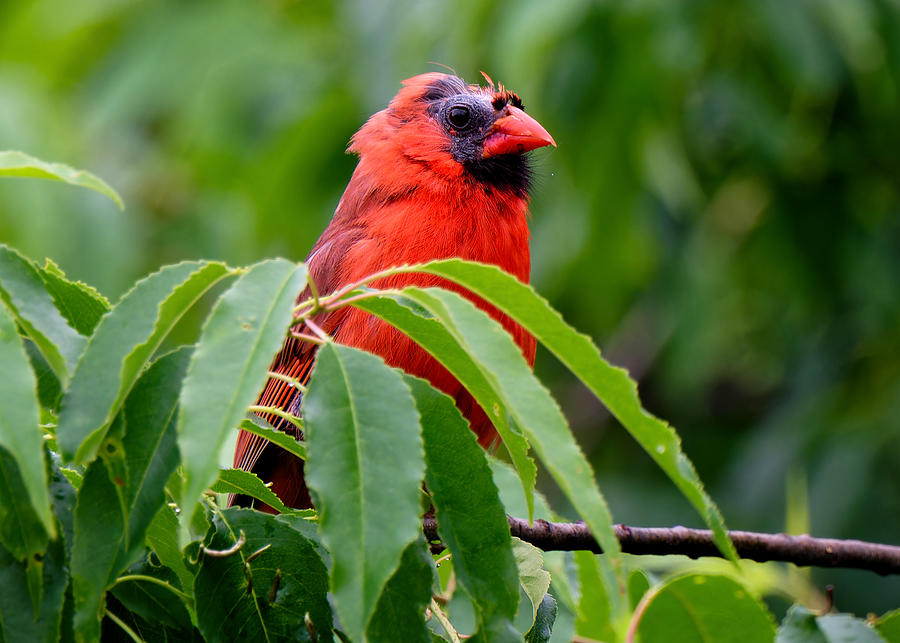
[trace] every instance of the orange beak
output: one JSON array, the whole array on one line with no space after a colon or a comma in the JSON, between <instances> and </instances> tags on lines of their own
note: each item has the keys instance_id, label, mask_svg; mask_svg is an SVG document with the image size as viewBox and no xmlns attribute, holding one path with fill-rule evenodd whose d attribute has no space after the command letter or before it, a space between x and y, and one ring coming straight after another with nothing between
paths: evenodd
<instances>
[{"instance_id":1,"label":"orange beak","mask_svg":"<svg viewBox=\"0 0 900 643\"><path fill-rule=\"evenodd\" d=\"M508 114L497 120L489 131L483 143L483 158L507 154L521 154L540 147L556 144L552 137L536 120L517 107L509 106L505 108Z\"/></svg>"}]
</instances>

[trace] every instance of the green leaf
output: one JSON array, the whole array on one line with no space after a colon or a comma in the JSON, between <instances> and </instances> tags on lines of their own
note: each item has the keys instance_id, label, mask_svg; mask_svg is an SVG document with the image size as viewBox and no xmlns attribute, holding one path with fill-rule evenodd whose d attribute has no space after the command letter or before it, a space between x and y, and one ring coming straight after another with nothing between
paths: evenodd
<instances>
[{"instance_id":1,"label":"green leaf","mask_svg":"<svg viewBox=\"0 0 900 643\"><path fill-rule=\"evenodd\" d=\"M624 369L614 367L603 359L599 350L590 338L570 327L552 307L530 287L494 266L451 259L403 269L412 272L426 272L444 277L463 286L487 300L527 329L579 378L604 404L671 479L701 515L714 534L714 538L720 550L732 561L737 561L737 555L729 538L720 511L705 491L692 463L682 451L680 438L671 426L647 412L641 405L636 384ZM591 528L606 552L606 545L600 535Z\"/></svg>"},{"instance_id":2,"label":"green leaf","mask_svg":"<svg viewBox=\"0 0 900 643\"><path fill-rule=\"evenodd\" d=\"M245 431L263 438L287 451L297 457L304 460L306 459L306 447L304 443L295 439L290 435L282 431L280 431L270 426L263 426L264 419L254 416L254 418L242 420L240 424L240 428Z\"/></svg>"},{"instance_id":3,"label":"green leaf","mask_svg":"<svg viewBox=\"0 0 900 643\"><path fill-rule=\"evenodd\" d=\"M84 170L77 170L67 165L59 163L49 163L18 151L0 151L0 177L19 177L51 179L94 190L108 197L123 211L125 205L118 193L100 178Z\"/></svg>"},{"instance_id":4,"label":"green leaf","mask_svg":"<svg viewBox=\"0 0 900 643\"><path fill-rule=\"evenodd\" d=\"M536 619L538 610L550 586L551 576L543 567L543 556L541 550L531 544L516 538L512 538L513 550L518 570L520 583L532 604L533 610L532 619Z\"/></svg>"},{"instance_id":5,"label":"green leaf","mask_svg":"<svg viewBox=\"0 0 900 643\"><path fill-rule=\"evenodd\" d=\"M884 643L887 639L865 621L846 614L829 614L819 616L796 604L788 612L778 630L776 643Z\"/></svg>"},{"instance_id":6,"label":"green leaf","mask_svg":"<svg viewBox=\"0 0 900 643\"><path fill-rule=\"evenodd\" d=\"M66 475L66 471L60 467L60 460L58 454L51 452L52 472L50 484L50 493L54 514L61 529L61 536L64 540L67 555L70 554L74 539L74 511L76 504L76 491Z\"/></svg>"},{"instance_id":7,"label":"green leaf","mask_svg":"<svg viewBox=\"0 0 900 643\"><path fill-rule=\"evenodd\" d=\"M185 628L174 628L152 613L144 617L145 613L150 609L158 594L160 598L165 590L157 585L145 595L138 594L139 589L129 587L123 590L121 585L117 585L107 598L106 616L103 624L101 642L110 639L116 641L131 641L130 635L126 634L122 626L117 622L112 622L111 615L115 614L118 619L134 632L140 642L153 643L157 642L204 643L203 637L198 629L192 626ZM149 592L155 592L152 596ZM120 600L120 596L125 600Z\"/></svg>"},{"instance_id":8,"label":"green leaf","mask_svg":"<svg viewBox=\"0 0 900 643\"><path fill-rule=\"evenodd\" d=\"M46 549L49 539L47 532L31 504L17 462L6 449L0 447L0 545L7 550L18 560L22 561L36 554L40 554Z\"/></svg>"},{"instance_id":9,"label":"green leaf","mask_svg":"<svg viewBox=\"0 0 900 643\"><path fill-rule=\"evenodd\" d=\"M76 490L80 488L83 478L83 472L77 469L69 467L62 467L61 470L62 474L66 477L69 482Z\"/></svg>"},{"instance_id":10,"label":"green leaf","mask_svg":"<svg viewBox=\"0 0 900 643\"><path fill-rule=\"evenodd\" d=\"M469 353L463 343L426 309L410 299L399 297L381 297L361 300L355 305L376 315L404 332L434 357L463 384L483 409L493 410L488 415L498 432L518 473L525 497L528 510L527 515L531 518L533 511L533 496L536 479L536 466L528 454L529 447L525 438L510 425L510 414L502 397L491 380L486 377L481 366Z\"/></svg>"},{"instance_id":11,"label":"green leaf","mask_svg":"<svg viewBox=\"0 0 900 643\"><path fill-rule=\"evenodd\" d=\"M42 598L43 586L42 580L43 572L43 561L37 556L25 560L26 583L32 606L34 618L37 619L39 615Z\"/></svg>"},{"instance_id":12,"label":"green leaf","mask_svg":"<svg viewBox=\"0 0 900 643\"><path fill-rule=\"evenodd\" d=\"M77 641L94 641L99 638L103 596L121 569L117 564L125 536L126 521L115 485L111 479L104 460L99 458L89 465L79 492L75 513L75 536L71 556L71 573L74 603L74 626Z\"/></svg>"},{"instance_id":13,"label":"green leaf","mask_svg":"<svg viewBox=\"0 0 900 643\"><path fill-rule=\"evenodd\" d=\"M474 601L478 630L498 640L513 640L519 637L512 624L518 605L518 572L513 554L508 522L489 468L485 454L451 398L436 390L423 380L407 376L406 381L412 390L421 419L425 450L427 487L433 498L441 539L451 554L458 582Z\"/></svg>"},{"instance_id":14,"label":"green leaf","mask_svg":"<svg viewBox=\"0 0 900 643\"><path fill-rule=\"evenodd\" d=\"M558 608L556 600L549 594L545 594L536 612L533 625L524 637L525 643L547 643L552 635L553 630L553 626L556 620Z\"/></svg>"},{"instance_id":15,"label":"green leaf","mask_svg":"<svg viewBox=\"0 0 900 643\"><path fill-rule=\"evenodd\" d=\"M600 640L617 640L616 628L613 622L613 610L606 583L604 580L597 556L588 551L575 551L574 556L578 578L578 585L580 589L580 598L578 602L576 614L576 629L577 633L588 638Z\"/></svg>"},{"instance_id":16,"label":"green leaf","mask_svg":"<svg viewBox=\"0 0 900 643\"><path fill-rule=\"evenodd\" d=\"M772 642L775 637L775 629L772 617L762 602L734 580L724 576L691 574L675 578L658 587L650 597L636 630L642 643L730 643L757 643Z\"/></svg>"},{"instance_id":17,"label":"green leaf","mask_svg":"<svg viewBox=\"0 0 900 643\"><path fill-rule=\"evenodd\" d=\"M178 426L178 440L185 480L180 503L187 514L200 495L217 477L220 446L229 432L238 424L263 387L271 360L281 345L292 316L295 298L305 286L307 274L305 266L279 259L261 262L247 269L217 301L203 328L182 389Z\"/></svg>"},{"instance_id":18,"label":"green leaf","mask_svg":"<svg viewBox=\"0 0 900 643\"><path fill-rule=\"evenodd\" d=\"M647 573L640 569L635 569L630 574L628 580L628 595L630 604L633 609L637 607L643 597L650 589L650 581Z\"/></svg>"},{"instance_id":19,"label":"green leaf","mask_svg":"<svg viewBox=\"0 0 900 643\"><path fill-rule=\"evenodd\" d=\"M173 585L174 575L168 568L153 565L145 558L129 568L125 575L120 576L110 592L122 605L148 622L157 623L165 627L186 632L192 629L191 617L182 593ZM152 582L146 578L155 578L160 582Z\"/></svg>"},{"instance_id":20,"label":"green leaf","mask_svg":"<svg viewBox=\"0 0 900 643\"><path fill-rule=\"evenodd\" d=\"M130 549L143 548L147 528L165 502L164 490L166 483L179 464L179 455L176 440L176 415L181 387L192 352L191 347L184 347L158 358L140 377L125 401L124 408L125 434L122 441L128 480L121 496L129 525L124 543Z\"/></svg>"},{"instance_id":21,"label":"green leaf","mask_svg":"<svg viewBox=\"0 0 900 643\"><path fill-rule=\"evenodd\" d=\"M508 515L519 517L527 515L527 505L516 472L505 462L489 457L489 463L494 481L499 491L500 497ZM575 592L566 572L566 567L571 567L572 552L543 552L544 566L551 574L552 589L555 599L559 600L573 612L576 610ZM534 513L535 518L550 521L561 521L560 517L551 510L545 496L536 491L534 495L535 506Z\"/></svg>"},{"instance_id":22,"label":"green leaf","mask_svg":"<svg viewBox=\"0 0 900 643\"><path fill-rule=\"evenodd\" d=\"M316 551L313 543L278 517L249 509L230 508L215 515L207 547L224 551L238 542L242 531L247 542L236 554L225 557L202 556L194 585L196 601L197 624L207 642L312 640L304 623L304 614L309 613L319 641L332 641L332 616L327 597L328 585L327 571ZM248 562L248 557L266 546L267 548Z\"/></svg>"},{"instance_id":23,"label":"green leaf","mask_svg":"<svg viewBox=\"0 0 900 643\"><path fill-rule=\"evenodd\" d=\"M424 618L425 609L432 597L432 587L435 576L434 564L425 543L421 537L406 547L401 557L400 565L385 585L367 629L367 640L372 641L396 641L428 643L432 640Z\"/></svg>"},{"instance_id":24,"label":"green leaf","mask_svg":"<svg viewBox=\"0 0 900 643\"><path fill-rule=\"evenodd\" d=\"M469 301L454 292L437 288L421 289L411 287L403 290L402 295L422 306L443 323L477 364L485 377L498 393L516 426L524 433L555 480L584 520L610 560L617 559L620 549L612 527L612 518L606 503L595 482L593 471L574 439L563 415L554 399L536 378L510 335L495 321Z\"/></svg>"},{"instance_id":25,"label":"green leaf","mask_svg":"<svg viewBox=\"0 0 900 643\"><path fill-rule=\"evenodd\" d=\"M40 351L65 388L86 343L85 338L76 331L59 312L38 271L32 262L13 249L0 244L0 295L18 323Z\"/></svg>"},{"instance_id":26,"label":"green leaf","mask_svg":"<svg viewBox=\"0 0 900 643\"><path fill-rule=\"evenodd\" d=\"M11 643L54 643L59 640L60 620L65 589L68 581L64 547L61 538L51 542L41 561L41 597L36 615L29 592L26 563L15 559L6 549L0 548L0 640Z\"/></svg>"},{"instance_id":27,"label":"green leaf","mask_svg":"<svg viewBox=\"0 0 900 643\"><path fill-rule=\"evenodd\" d=\"M424 459L418 412L410 391L399 372L390 368L377 356L349 347L328 343L319 348L314 369L302 406L309 458L306 465L306 479L319 511L319 526L323 541L333 557L331 569L331 588L343 629L354 641L361 641L382 589L399 565L402 552L421 530L419 494L424 474Z\"/></svg>"},{"instance_id":28,"label":"green leaf","mask_svg":"<svg viewBox=\"0 0 900 643\"><path fill-rule=\"evenodd\" d=\"M212 286L230 272L222 263L184 262L168 266L139 281L100 322L91 338L77 366L69 387L62 400L57 437L64 460L85 463L93 459L110 423L143 369L170 331L187 310Z\"/></svg>"},{"instance_id":29,"label":"green leaf","mask_svg":"<svg viewBox=\"0 0 900 643\"><path fill-rule=\"evenodd\" d=\"M191 351L182 348L159 359L142 375L109 432L99 458L89 465L79 491L75 514L75 539L71 556L75 634L77 640L92 640L98 635L106 590L114 583L117 575L144 552L144 533L157 508L164 502L163 487L177 463L172 419L182 377ZM131 438L122 437L127 417L133 421ZM132 453L126 456L125 445L132 447Z\"/></svg>"},{"instance_id":30,"label":"green leaf","mask_svg":"<svg viewBox=\"0 0 900 643\"><path fill-rule=\"evenodd\" d=\"M246 495L258 500L281 513L290 511L278 497L256 474L238 469L224 469L219 471L219 478L210 488L217 493L229 493Z\"/></svg>"},{"instance_id":31,"label":"green leaf","mask_svg":"<svg viewBox=\"0 0 900 643\"><path fill-rule=\"evenodd\" d=\"M164 504L148 527L146 534L146 542L156 554L164 566L172 570L179 579L182 591L190 595L193 587L193 575L186 567L178 539L178 519L172 507Z\"/></svg>"},{"instance_id":32,"label":"green leaf","mask_svg":"<svg viewBox=\"0 0 900 643\"><path fill-rule=\"evenodd\" d=\"M73 328L82 335L90 337L103 315L111 309L111 303L93 287L79 281L75 282L68 279L63 271L48 257L43 268L38 268L46 289L53 299L57 309Z\"/></svg>"},{"instance_id":33,"label":"green leaf","mask_svg":"<svg viewBox=\"0 0 900 643\"><path fill-rule=\"evenodd\" d=\"M891 643L900 643L900 609L896 609L883 615L878 620L876 625L877 629L881 636Z\"/></svg>"},{"instance_id":34,"label":"green leaf","mask_svg":"<svg viewBox=\"0 0 900 643\"><path fill-rule=\"evenodd\" d=\"M0 450L6 450L18 469L18 475L14 475L8 461L0 465L0 484L11 490L20 478L24 493L15 497L0 495L0 541L18 557L24 552L8 546L6 526L9 520L18 520L15 516L20 515L23 504L30 504L46 533L38 540L45 546L47 536L53 537L55 533L55 524L52 517L44 459L43 434L39 426L39 419L36 384L23 343L16 330L15 324L4 306L0 305L0 360L3 370L0 380ZM34 532L23 534L20 543L32 542L25 549L32 553L37 543Z\"/></svg>"},{"instance_id":35,"label":"green leaf","mask_svg":"<svg viewBox=\"0 0 900 643\"><path fill-rule=\"evenodd\" d=\"M26 338L24 343L36 381L38 402L42 410L53 411L57 409L62 393L62 389L58 377L32 340ZM42 424L46 424L42 416Z\"/></svg>"}]
</instances>

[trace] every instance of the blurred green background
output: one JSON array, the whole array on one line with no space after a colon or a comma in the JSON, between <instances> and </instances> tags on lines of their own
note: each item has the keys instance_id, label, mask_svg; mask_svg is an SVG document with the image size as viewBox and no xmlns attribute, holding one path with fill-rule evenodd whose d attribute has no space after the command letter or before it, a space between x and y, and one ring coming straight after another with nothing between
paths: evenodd
<instances>
[{"instance_id":1,"label":"blurred green background","mask_svg":"<svg viewBox=\"0 0 900 643\"><path fill-rule=\"evenodd\" d=\"M128 206L124 214L99 195L45 182L14 180L0 182L0 239L35 258L52 257L69 275L95 285L114 300L137 278L165 263L202 256L244 265L275 254L302 260L328 221L356 161L343 153L351 133L394 95L402 79L444 63L472 82L482 69L518 92L560 147L535 153L538 179L533 204L533 283L575 326L594 337L609 358L633 372L648 409L674 424L731 528L776 531L804 527L806 507L812 534L900 543L900 3L895 0L588 1L418 2L159 1L121 0L39 1L4 0L0 5L0 146L95 171L121 192ZM700 524L699 518L595 400L546 354L540 354L537 371L554 391L593 461L617 521L643 525ZM835 583L837 607L863 614L900 604L900 581L862 572L815 571L814 584Z\"/></svg>"}]
</instances>

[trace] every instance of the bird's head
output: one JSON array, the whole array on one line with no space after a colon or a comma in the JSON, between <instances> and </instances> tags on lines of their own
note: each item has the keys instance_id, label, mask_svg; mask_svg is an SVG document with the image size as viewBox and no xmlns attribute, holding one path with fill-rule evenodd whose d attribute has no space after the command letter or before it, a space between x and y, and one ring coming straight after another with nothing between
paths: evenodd
<instances>
[{"instance_id":1,"label":"bird's head","mask_svg":"<svg viewBox=\"0 0 900 643\"><path fill-rule=\"evenodd\" d=\"M525 196L529 187L530 169L525 154L533 149L556 144L549 133L533 118L525 113L522 102L516 94L493 82L486 74L487 86L471 85L454 75L432 72L408 78L386 109L375 114L354 136L349 150L361 156L361 163L375 163L396 182L409 178L410 168L417 180L464 182L485 188L502 190Z\"/></svg>"}]
</instances>

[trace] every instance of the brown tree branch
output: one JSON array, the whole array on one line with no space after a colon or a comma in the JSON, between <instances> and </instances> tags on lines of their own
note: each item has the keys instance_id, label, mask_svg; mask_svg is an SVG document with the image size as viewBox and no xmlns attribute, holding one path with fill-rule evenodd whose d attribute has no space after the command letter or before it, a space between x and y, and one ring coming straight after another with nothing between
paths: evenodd
<instances>
[{"instance_id":1,"label":"brown tree branch","mask_svg":"<svg viewBox=\"0 0 900 643\"><path fill-rule=\"evenodd\" d=\"M854 540L844 540L740 531L729 531L730 536L740 557L760 562L773 561L790 562L799 566L837 567L871 570L881 575L900 574L900 547ZM668 528L646 528L614 525L615 532L624 553L639 555L668 555L677 554L695 558L703 556L722 557L713 540L710 530L691 529L679 526ZM511 534L545 551L567 551L584 550L603 553L584 523L553 523L536 519L532 525L523 519L508 517ZM437 522L432 516L424 519L425 536L432 544L432 551L443 551L437 531Z\"/></svg>"}]
</instances>

